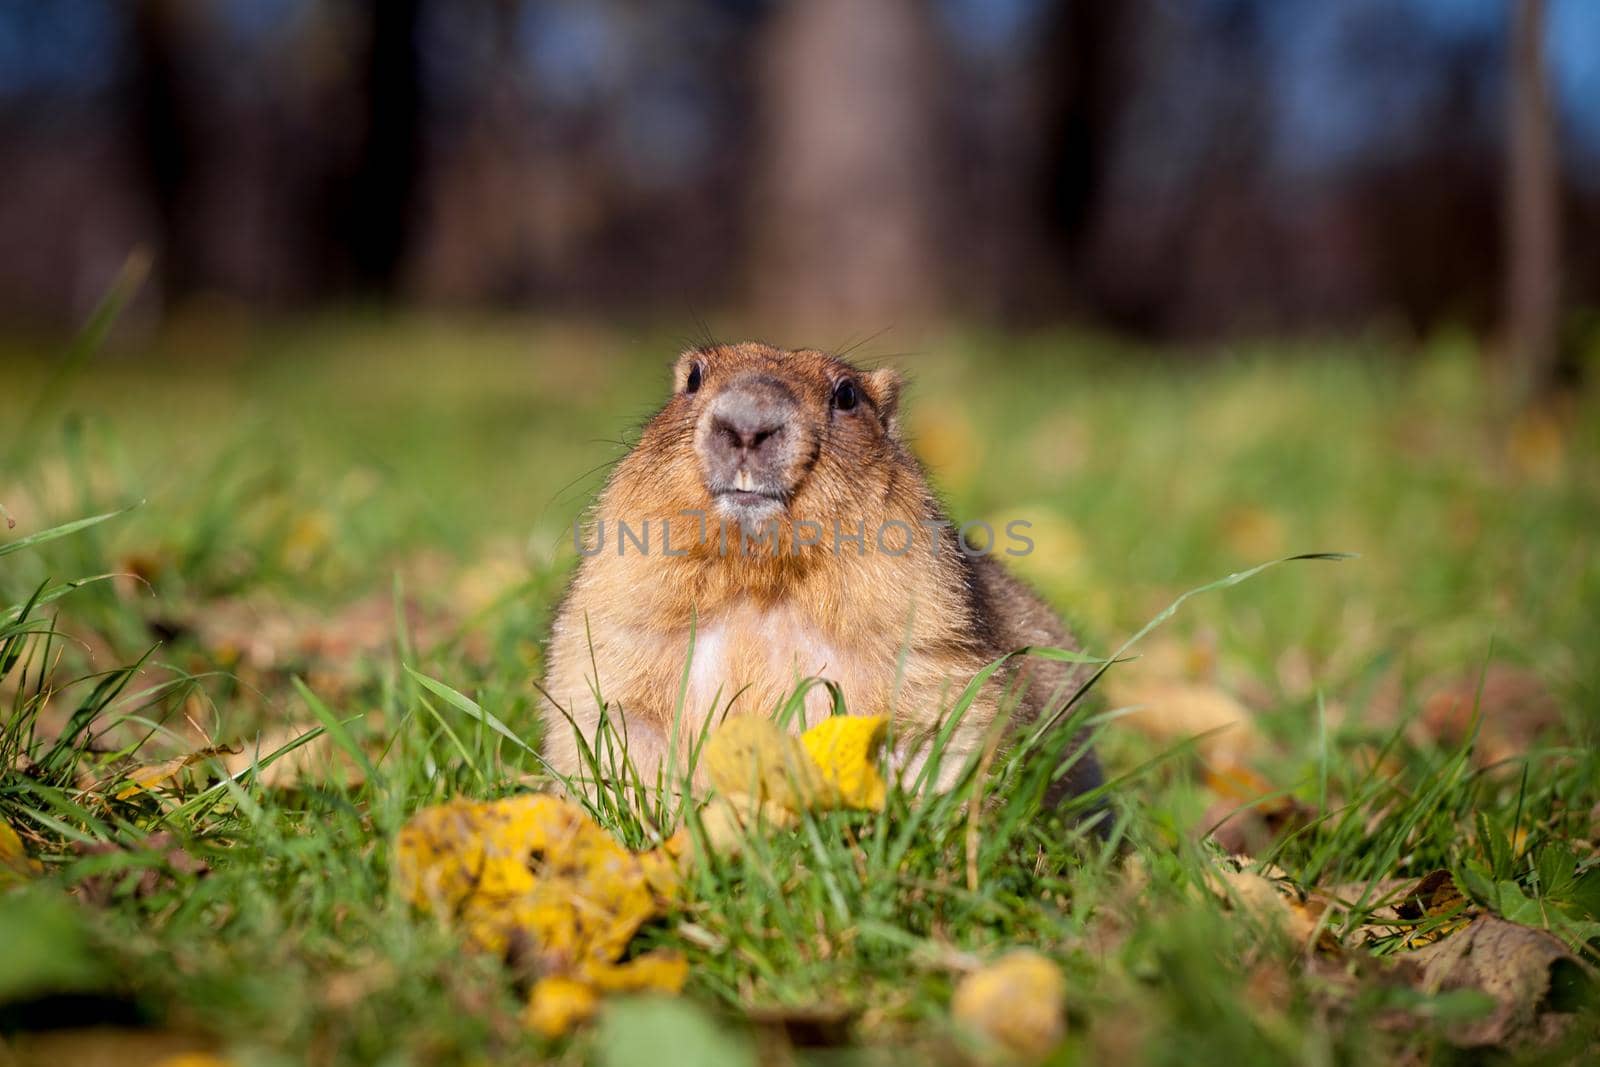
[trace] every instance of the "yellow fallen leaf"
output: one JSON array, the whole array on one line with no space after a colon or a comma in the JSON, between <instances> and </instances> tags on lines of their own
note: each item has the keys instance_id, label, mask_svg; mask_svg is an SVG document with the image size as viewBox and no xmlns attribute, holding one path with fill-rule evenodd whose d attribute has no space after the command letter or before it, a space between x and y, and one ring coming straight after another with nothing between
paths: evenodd
<instances>
[{"instance_id":1,"label":"yellow fallen leaf","mask_svg":"<svg viewBox=\"0 0 1600 1067\"><path fill-rule=\"evenodd\" d=\"M876 764L887 730L887 720L880 716L838 716L827 718L798 737L786 733L775 723L761 716L745 716L727 720L708 740L701 762L717 794L700 813L710 846L718 851L737 852L747 827L757 822L776 827L790 826L800 812L838 809L881 810L888 790Z\"/></svg>"},{"instance_id":2,"label":"yellow fallen leaf","mask_svg":"<svg viewBox=\"0 0 1600 1067\"><path fill-rule=\"evenodd\" d=\"M678 862L687 838L675 838L658 850L634 855L623 847L574 803L549 795L525 795L487 803L456 801L416 813L401 830L397 846L397 885L409 903L455 922L471 946L502 956L542 976L530 997L527 1021L542 1033L557 1034L591 1015L601 992L646 989L677 993L687 976L683 959L672 952L653 953L618 963L639 927L662 912L679 890Z\"/></svg>"},{"instance_id":3,"label":"yellow fallen leaf","mask_svg":"<svg viewBox=\"0 0 1600 1067\"><path fill-rule=\"evenodd\" d=\"M634 992L655 991L675 993L681 991L688 975L687 960L676 952L656 949L616 965L593 965L584 972L595 989L604 992Z\"/></svg>"},{"instance_id":4,"label":"yellow fallen leaf","mask_svg":"<svg viewBox=\"0 0 1600 1067\"><path fill-rule=\"evenodd\" d=\"M718 727L707 741L703 755L703 764L710 784L724 796L739 797L754 807L769 801L791 811L806 810L814 804L825 785L816 764L800 740L782 730L776 723L762 716L749 715L731 718Z\"/></svg>"},{"instance_id":5,"label":"yellow fallen leaf","mask_svg":"<svg viewBox=\"0 0 1600 1067\"><path fill-rule=\"evenodd\" d=\"M1418 881L1394 911L1399 918L1416 924L1403 938L1404 947L1415 948L1429 945L1467 926L1475 918L1469 902L1454 881L1453 875L1446 869L1432 871ZM1437 920L1431 926L1426 920Z\"/></svg>"},{"instance_id":6,"label":"yellow fallen leaf","mask_svg":"<svg viewBox=\"0 0 1600 1067\"><path fill-rule=\"evenodd\" d=\"M558 1038L592 1017L598 1008L600 997L598 991L591 985L581 980L563 976L548 976L538 980L533 987L524 1016L524 1024L548 1038Z\"/></svg>"},{"instance_id":7,"label":"yellow fallen leaf","mask_svg":"<svg viewBox=\"0 0 1600 1067\"><path fill-rule=\"evenodd\" d=\"M831 716L796 738L761 716L743 716L729 720L710 736L703 756L709 782L724 795L771 803L794 812L842 807L869 809L882 808L887 788L875 765L887 728L887 720L880 716Z\"/></svg>"},{"instance_id":8,"label":"yellow fallen leaf","mask_svg":"<svg viewBox=\"0 0 1600 1067\"><path fill-rule=\"evenodd\" d=\"M0 886L23 880L38 874L43 869L38 862L28 856L22 841L13 828L4 821L0 821Z\"/></svg>"},{"instance_id":9,"label":"yellow fallen leaf","mask_svg":"<svg viewBox=\"0 0 1600 1067\"><path fill-rule=\"evenodd\" d=\"M982 1035L1019 1058L1031 1062L1042 1061L1064 1040L1066 1028L1063 1004L1065 989L1060 971L1051 960L1033 951L1021 948L962 978L954 993L951 1006L952 1016L959 1024Z\"/></svg>"},{"instance_id":10,"label":"yellow fallen leaf","mask_svg":"<svg viewBox=\"0 0 1600 1067\"><path fill-rule=\"evenodd\" d=\"M602 994L619 993L642 993L679 994L688 978L688 961L678 952L664 949L650 952L618 964L594 963L581 967L575 976L564 981L581 985L589 995L574 997L569 985L546 986L546 982L561 982L561 976L550 976L536 983L529 996L528 1015L529 1022L548 1036L555 1036L592 1017ZM550 1029L557 1019L564 1025L562 1030Z\"/></svg>"},{"instance_id":11,"label":"yellow fallen leaf","mask_svg":"<svg viewBox=\"0 0 1600 1067\"><path fill-rule=\"evenodd\" d=\"M680 828L656 849L632 854L638 862L647 885L659 901L672 901L679 898L681 887L681 869L691 853L692 841L688 828L684 826Z\"/></svg>"},{"instance_id":12,"label":"yellow fallen leaf","mask_svg":"<svg viewBox=\"0 0 1600 1067\"><path fill-rule=\"evenodd\" d=\"M224 745L216 745L203 748L175 758L137 766L128 771L125 776L126 784L116 795L116 799L123 800L141 792L152 791L165 784L176 780L185 769L204 760L239 754L240 748Z\"/></svg>"},{"instance_id":13,"label":"yellow fallen leaf","mask_svg":"<svg viewBox=\"0 0 1600 1067\"><path fill-rule=\"evenodd\" d=\"M797 815L790 809L770 802L755 804L742 794L713 796L699 812L708 845L714 851L732 856L740 853L749 825L759 825L774 829L788 828L797 822Z\"/></svg>"},{"instance_id":14,"label":"yellow fallen leaf","mask_svg":"<svg viewBox=\"0 0 1600 1067\"><path fill-rule=\"evenodd\" d=\"M153 790L176 777L188 765L181 757L142 765L130 770L125 777L127 784L114 795L117 800L125 800L138 793Z\"/></svg>"},{"instance_id":15,"label":"yellow fallen leaf","mask_svg":"<svg viewBox=\"0 0 1600 1067\"><path fill-rule=\"evenodd\" d=\"M877 768L877 758L887 732L887 719L880 716L833 716L822 721L801 735L801 742L831 788L830 801L841 807L868 810L881 810L886 800L886 785Z\"/></svg>"},{"instance_id":16,"label":"yellow fallen leaf","mask_svg":"<svg viewBox=\"0 0 1600 1067\"><path fill-rule=\"evenodd\" d=\"M676 994L680 992L688 976L687 960L677 952L656 949L621 963L590 963L572 974L547 975L535 981L523 1019L529 1026L548 1037L557 1037L593 1017L600 1004L602 994L647 992Z\"/></svg>"}]
</instances>

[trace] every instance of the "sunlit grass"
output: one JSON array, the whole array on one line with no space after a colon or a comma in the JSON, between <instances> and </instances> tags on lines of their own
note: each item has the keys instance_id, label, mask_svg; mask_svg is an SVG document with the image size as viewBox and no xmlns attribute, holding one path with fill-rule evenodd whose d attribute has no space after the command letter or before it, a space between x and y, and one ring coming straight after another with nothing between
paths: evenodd
<instances>
[{"instance_id":1,"label":"sunlit grass","mask_svg":"<svg viewBox=\"0 0 1600 1067\"><path fill-rule=\"evenodd\" d=\"M409 813L452 796L497 797L541 783L534 710L542 635L572 559L571 522L664 389L672 341L542 324L349 320L253 332L215 325L155 341L151 353L101 353L29 423L25 419L50 367L19 353L1 374L0 427L28 427L27 461L0 473L0 501L18 521L0 570L0 816L24 831L45 873L0 909L0 941L49 928L55 943L9 971L38 981L0 994L38 1007L62 991L98 998L82 1011L210 1032L266 1062L459 1062L589 1053L589 1037L553 1051L522 1032L515 989L495 962L461 955L446 931L411 915L390 888L391 838ZM1600 770L1595 751L1600 605L1600 422L1592 396L1546 426L1507 422L1469 354L1444 343L1405 362L1371 345L1176 364L1076 337L1010 339L971 335L907 357L909 428L956 516L1028 516L1038 549L1018 566L1108 655L1183 592L1280 555L1344 549L1358 560L1288 565L1191 600L1149 640L1205 661L1217 684L1247 699L1272 744L1255 757L1257 771L1321 813L1260 858L1302 883L1359 887L1339 929L1353 929L1372 905L1359 886L1448 867L1578 942L1588 935L1548 891L1565 853L1590 863ZM1203 889L1218 856L1192 833L1206 803L1203 765L1186 745L1171 752L1097 706L1116 828L1107 842L1040 808L1050 753L993 768L980 805L963 789L925 801L894 791L885 812L808 814L799 828L695 869L686 908L643 939L690 954L690 998L710 1011L826 1021L833 1039L924 1058L958 1041L946 1017L951 984L969 962L1016 943L1042 947L1066 966L1072 1013L1065 1062L1367 1062L1387 1040L1375 1026L1411 994L1376 985L1328 1004L1325 983ZM1473 760L1473 739L1429 745L1413 726L1434 681L1478 678L1491 658L1529 668L1554 695L1560 722L1527 754L1488 768ZM309 605L318 619L375 599L385 637L359 646L322 679L293 659L270 668L227 659L198 624L224 604ZM594 774L619 784L593 811L632 846L650 845L690 815L665 783L633 783L595 763ZM125 791L128 762L194 745L190 719L216 740L250 749L243 770L203 760L183 793ZM164 830L212 868L201 878L157 850L104 853L93 842L140 840ZM266 768L313 742L331 767L292 789L267 784ZM132 510L15 552L16 538L132 505ZM61 889L108 877L104 903L63 910ZM1284 971L1282 998L1255 989L1269 965ZM1425 1012L1447 1027L1460 1005L1446 998Z\"/></svg>"}]
</instances>

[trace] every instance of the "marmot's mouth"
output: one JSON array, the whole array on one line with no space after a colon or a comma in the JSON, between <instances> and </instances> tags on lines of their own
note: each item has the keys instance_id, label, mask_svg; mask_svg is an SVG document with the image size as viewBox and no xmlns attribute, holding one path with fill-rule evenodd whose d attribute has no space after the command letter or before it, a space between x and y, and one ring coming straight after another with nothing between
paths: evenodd
<instances>
[{"instance_id":1,"label":"marmot's mouth","mask_svg":"<svg viewBox=\"0 0 1600 1067\"><path fill-rule=\"evenodd\" d=\"M764 504L783 503L785 495L775 490L758 490L722 489L714 492L713 496L717 499L739 507L756 507Z\"/></svg>"}]
</instances>

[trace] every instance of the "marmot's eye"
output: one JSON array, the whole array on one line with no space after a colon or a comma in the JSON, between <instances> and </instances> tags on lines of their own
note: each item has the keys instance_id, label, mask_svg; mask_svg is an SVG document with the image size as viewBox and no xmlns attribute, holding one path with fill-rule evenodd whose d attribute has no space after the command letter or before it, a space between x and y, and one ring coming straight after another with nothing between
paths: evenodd
<instances>
[{"instance_id":1,"label":"marmot's eye","mask_svg":"<svg viewBox=\"0 0 1600 1067\"><path fill-rule=\"evenodd\" d=\"M703 374L701 365L698 361L692 364L686 381L685 388L685 393L696 393L701 387Z\"/></svg>"},{"instance_id":2,"label":"marmot's eye","mask_svg":"<svg viewBox=\"0 0 1600 1067\"><path fill-rule=\"evenodd\" d=\"M835 386L832 399L835 409L846 411L853 409L857 406L860 396L858 388L852 380L844 379Z\"/></svg>"}]
</instances>

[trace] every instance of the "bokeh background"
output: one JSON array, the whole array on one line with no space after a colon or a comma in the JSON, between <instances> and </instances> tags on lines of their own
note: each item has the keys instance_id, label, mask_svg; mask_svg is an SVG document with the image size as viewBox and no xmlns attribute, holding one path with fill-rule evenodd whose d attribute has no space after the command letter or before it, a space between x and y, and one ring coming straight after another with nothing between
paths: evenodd
<instances>
[{"instance_id":1,"label":"bokeh background","mask_svg":"<svg viewBox=\"0 0 1600 1067\"><path fill-rule=\"evenodd\" d=\"M883 328L902 340L926 323L981 322L1013 328L1072 322L1159 341L1381 330L1402 343L1461 327L1552 378L1582 361L1600 288L1600 6L1588 0L822 0L791 4L745 0L0 0L0 321L45 333L79 323L135 248L153 255L154 272L122 328L129 331L199 307L214 315L277 316L352 302L726 323L731 317L828 345Z\"/></svg>"}]
</instances>

